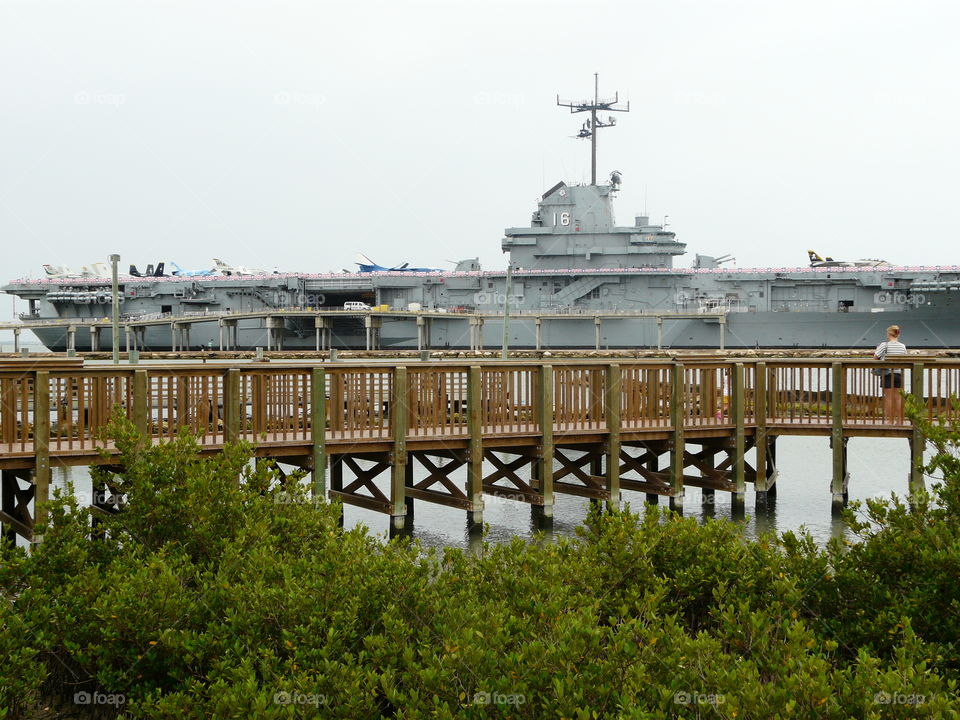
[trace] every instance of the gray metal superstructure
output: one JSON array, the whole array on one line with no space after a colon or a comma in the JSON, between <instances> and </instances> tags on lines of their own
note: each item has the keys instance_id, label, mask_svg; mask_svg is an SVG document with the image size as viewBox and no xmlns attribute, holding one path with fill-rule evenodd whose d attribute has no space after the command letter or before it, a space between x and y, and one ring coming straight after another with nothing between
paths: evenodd
<instances>
[{"instance_id":1,"label":"gray metal superstructure","mask_svg":"<svg viewBox=\"0 0 960 720\"><path fill-rule=\"evenodd\" d=\"M460 348L501 345L504 308L508 306L510 347L616 348L635 347L717 348L723 342L728 348L785 347L866 348L881 341L886 325L899 323L910 347L960 347L960 323L955 319L960 291L960 266L906 267L874 263L860 266L833 262L810 267L734 268L713 257L697 255L692 268L674 268L674 259L686 251L673 232L638 215L630 225L616 225L612 205L622 179L615 171L608 182L573 185L559 182L543 194L528 226L506 228L501 248L509 255L510 297L506 298L507 270L483 271L475 260L463 260L450 272L287 273L161 277L122 276L122 317L159 321L145 326L136 343L141 349L168 350L178 342L162 319L210 317L211 323L194 322L188 344L195 348L220 345L218 318L244 313L299 310L284 319L248 317L236 320L236 346L244 348L267 346L268 325L286 349L314 349L318 321L310 317L310 310L339 308L358 301L404 313L379 312L375 321L379 348ZM29 302L23 318L48 349L65 350L68 334L62 325L36 325L46 319L104 319L110 312L109 278L60 276L12 281L2 289ZM323 319L328 346L361 348L370 345L371 318L362 313L346 313ZM614 123L594 124L580 132L595 145L597 129ZM81 333L73 338L77 351L90 349L88 335ZM587 109L617 102L595 100L573 105ZM417 309L433 313L428 323L417 317ZM109 346L108 332L100 346Z\"/></svg>"}]
</instances>

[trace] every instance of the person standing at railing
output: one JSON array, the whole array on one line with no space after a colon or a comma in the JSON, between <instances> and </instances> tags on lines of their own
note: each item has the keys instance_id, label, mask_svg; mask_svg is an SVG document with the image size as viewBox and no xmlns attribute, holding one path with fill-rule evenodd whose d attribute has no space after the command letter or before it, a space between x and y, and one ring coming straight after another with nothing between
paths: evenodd
<instances>
[{"instance_id":1,"label":"person standing at railing","mask_svg":"<svg viewBox=\"0 0 960 720\"><path fill-rule=\"evenodd\" d=\"M883 368L880 374L884 403L884 418L887 423L903 424L903 399L901 394L902 382L902 372L898 369ZM900 340L900 328L896 325L892 325L887 328L887 340L878 345L874 354L874 358L883 361L892 356L902 356L907 354L907 348Z\"/></svg>"}]
</instances>

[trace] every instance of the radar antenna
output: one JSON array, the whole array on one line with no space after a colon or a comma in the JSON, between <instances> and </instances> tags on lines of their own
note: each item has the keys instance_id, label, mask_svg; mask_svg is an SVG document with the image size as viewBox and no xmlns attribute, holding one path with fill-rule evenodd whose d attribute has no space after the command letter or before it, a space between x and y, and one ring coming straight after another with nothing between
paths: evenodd
<instances>
[{"instance_id":1,"label":"radar antenna","mask_svg":"<svg viewBox=\"0 0 960 720\"><path fill-rule=\"evenodd\" d=\"M615 118L611 115L606 123L597 118L597 110L603 110L614 112L629 112L630 108L628 100L625 107L618 107L619 102L618 93L611 99L600 99L598 87L599 83L597 72L595 75L595 92L593 100L571 101L562 100L557 95L557 106L570 108L570 113L591 112L590 119L584 124L576 137L582 139L591 138L591 184L596 186L596 179L597 131L601 128L611 127L616 124Z\"/></svg>"}]
</instances>

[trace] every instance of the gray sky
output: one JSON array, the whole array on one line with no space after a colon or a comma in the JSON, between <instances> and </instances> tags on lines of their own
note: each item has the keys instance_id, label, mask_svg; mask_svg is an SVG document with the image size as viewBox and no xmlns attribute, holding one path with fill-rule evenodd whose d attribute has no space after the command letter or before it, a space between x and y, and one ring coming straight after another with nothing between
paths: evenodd
<instances>
[{"instance_id":1,"label":"gray sky","mask_svg":"<svg viewBox=\"0 0 960 720\"><path fill-rule=\"evenodd\" d=\"M633 110L601 136L599 173L620 169L625 182L616 207L621 225L645 208L656 222L665 215L690 252L677 265L688 266L694 252L737 255L739 266L804 265L808 247L838 258L882 257L899 264L953 264L956 256L960 107L958 5L946 2L706 2L565 2L177 2L1 0L0 9L0 232L4 280L42 272L42 263L82 266L121 252L124 264L172 260L187 268L207 268L215 255L235 264L307 272L352 268L357 250L380 262L448 267L443 261L478 256L488 270L506 266L499 246L505 226L527 225L539 195L558 180L589 180L589 145L573 139L583 119L555 106L555 95L580 99L592 94L593 72L600 72L602 96L618 90Z\"/></svg>"}]
</instances>

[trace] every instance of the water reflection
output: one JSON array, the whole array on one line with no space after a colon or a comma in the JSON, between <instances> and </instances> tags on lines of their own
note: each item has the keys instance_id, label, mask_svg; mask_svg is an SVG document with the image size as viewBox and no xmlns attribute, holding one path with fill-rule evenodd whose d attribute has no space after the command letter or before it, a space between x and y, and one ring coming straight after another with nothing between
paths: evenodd
<instances>
[{"instance_id":1,"label":"water reflection","mask_svg":"<svg viewBox=\"0 0 960 720\"><path fill-rule=\"evenodd\" d=\"M776 493L767 491L767 493L757 493L755 501L754 510L755 535L758 537L765 534L772 534L777 532Z\"/></svg>"}]
</instances>

